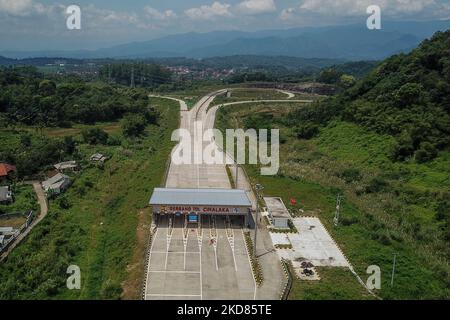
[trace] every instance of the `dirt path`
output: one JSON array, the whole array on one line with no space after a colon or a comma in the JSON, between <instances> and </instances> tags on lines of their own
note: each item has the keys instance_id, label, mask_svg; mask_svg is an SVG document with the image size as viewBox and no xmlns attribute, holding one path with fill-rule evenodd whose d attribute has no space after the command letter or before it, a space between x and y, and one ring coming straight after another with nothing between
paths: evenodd
<instances>
[{"instance_id":1,"label":"dirt path","mask_svg":"<svg viewBox=\"0 0 450 320\"><path fill-rule=\"evenodd\" d=\"M47 199L40 183L41 182L32 182L33 188L35 192L38 199L38 202L40 206L40 213L39 215L24 232L20 234L18 238L11 244L7 251L2 254L0 258L0 263L11 253L13 249L17 247L19 244L30 232L39 222L43 220L48 213L48 206Z\"/></svg>"}]
</instances>

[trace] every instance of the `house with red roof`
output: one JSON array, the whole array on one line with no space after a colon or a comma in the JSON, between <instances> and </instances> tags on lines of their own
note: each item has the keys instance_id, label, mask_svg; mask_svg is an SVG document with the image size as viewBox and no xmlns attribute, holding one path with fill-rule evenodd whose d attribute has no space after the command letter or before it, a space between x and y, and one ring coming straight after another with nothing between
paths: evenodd
<instances>
[{"instance_id":1,"label":"house with red roof","mask_svg":"<svg viewBox=\"0 0 450 320\"><path fill-rule=\"evenodd\" d=\"M8 164L4 163L0 163L0 182L3 182L14 179L17 173L17 170L15 166Z\"/></svg>"}]
</instances>

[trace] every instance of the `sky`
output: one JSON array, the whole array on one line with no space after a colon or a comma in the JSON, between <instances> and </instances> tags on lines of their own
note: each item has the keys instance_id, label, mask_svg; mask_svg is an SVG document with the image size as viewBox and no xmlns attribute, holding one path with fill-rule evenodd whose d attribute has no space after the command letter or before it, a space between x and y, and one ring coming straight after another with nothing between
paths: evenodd
<instances>
[{"instance_id":1,"label":"sky","mask_svg":"<svg viewBox=\"0 0 450 320\"><path fill-rule=\"evenodd\" d=\"M368 5L380 5L383 19L416 21L446 19L450 18L450 0L211 0L43 0L0 0L0 50L69 50L96 49L124 43L149 40L172 34L191 32L207 32L221 30L230 30L251 31L312 26L339 25L353 23L365 23L369 15L366 12ZM65 12L68 5L78 5L81 9L81 30L67 30L66 23L68 16Z\"/></svg>"}]
</instances>

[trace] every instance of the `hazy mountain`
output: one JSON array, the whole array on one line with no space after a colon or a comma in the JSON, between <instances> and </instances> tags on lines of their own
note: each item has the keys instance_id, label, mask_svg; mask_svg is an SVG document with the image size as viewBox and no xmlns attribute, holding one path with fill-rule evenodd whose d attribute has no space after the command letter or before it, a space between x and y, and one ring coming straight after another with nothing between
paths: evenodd
<instances>
[{"instance_id":1,"label":"hazy mountain","mask_svg":"<svg viewBox=\"0 0 450 320\"><path fill-rule=\"evenodd\" d=\"M285 30L269 30L253 32L229 31L219 31L207 33L190 33L167 36L159 39L142 42L136 42L92 51L14 52L3 51L0 55L8 57L21 58L41 56L53 57L58 56L77 58L102 58L106 57L117 58L181 57L200 58L217 56L240 55L264 55L357 60L381 59L396 53L409 51L438 30L446 30L450 28L450 20L442 21L412 22L384 22L381 30L371 31L366 28L364 24L337 26L297 28Z\"/></svg>"}]
</instances>

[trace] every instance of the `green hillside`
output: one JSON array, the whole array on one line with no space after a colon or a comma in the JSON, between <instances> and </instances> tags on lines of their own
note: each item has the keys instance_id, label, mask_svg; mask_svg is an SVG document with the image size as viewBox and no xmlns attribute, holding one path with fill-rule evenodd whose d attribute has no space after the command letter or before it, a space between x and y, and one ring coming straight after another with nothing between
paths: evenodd
<instances>
[{"instance_id":1,"label":"green hillside","mask_svg":"<svg viewBox=\"0 0 450 320\"><path fill-rule=\"evenodd\" d=\"M447 148L450 142L450 30L445 32L439 32L430 40L426 40L415 50L409 54L396 55L388 59L381 64L372 72L354 86L338 96L297 111L291 119L292 123L305 123L310 127L314 125L323 125L333 118L338 118L355 123L365 128L378 133L393 136L396 142L391 151L390 157L395 160L408 160L412 158L420 162L425 162L436 157L438 151ZM303 127L304 131L309 128Z\"/></svg>"},{"instance_id":2,"label":"green hillside","mask_svg":"<svg viewBox=\"0 0 450 320\"><path fill-rule=\"evenodd\" d=\"M379 265L382 273L382 287L377 293L382 299L449 299L450 215L450 180L449 119L450 31L437 34L410 54L394 56L381 63L376 69L353 86L337 96L308 105L237 105L220 109L216 123L220 129L237 127L272 128L280 128L280 170L277 176L261 176L257 167L247 165L247 171L254 183L260 183L265 187L264 194L270 196L281 196L287 204L291 198L297 199L307 215L319 216L363 279L367 279L366 268L371 265ZM326 269L321 283L295 283L290 299L307 299L312 296L324 299L367 298L357 290L359 285L355 279L347 278L334 292L327 289L335 286L337 274L329 275ZM339 193L344 195L340 225L335 228L333 221L336 197ZM398 257L394 285L390 283L394 253Z\"/></svg>"}]
</instances>

